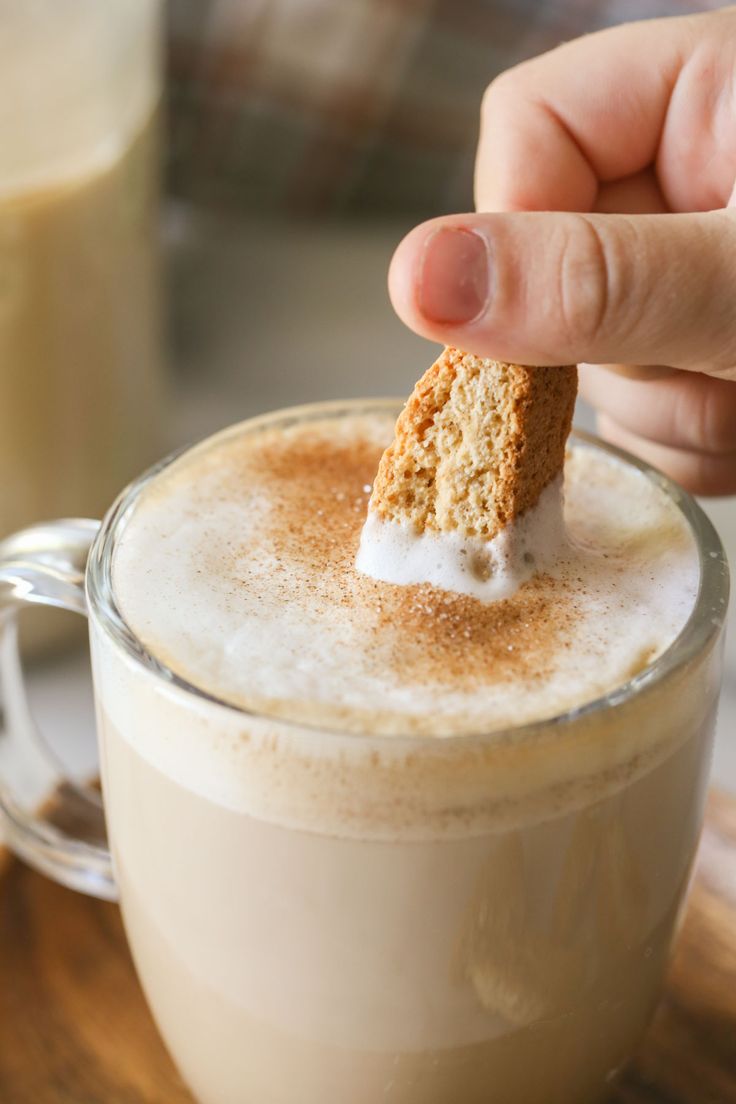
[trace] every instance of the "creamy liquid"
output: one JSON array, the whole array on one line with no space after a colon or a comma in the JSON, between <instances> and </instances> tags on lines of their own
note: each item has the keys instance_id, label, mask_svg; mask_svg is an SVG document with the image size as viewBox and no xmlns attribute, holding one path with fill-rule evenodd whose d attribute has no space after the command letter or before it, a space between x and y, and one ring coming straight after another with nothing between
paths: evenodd
<instances>
[{"instance_id":1,"label":"creamy liquid","mask_svg":"<svg viewBox=\"0 0 736 1104\"><path fill-rule=\"evenodd\" d=\"M657 483L587 447L574 450L568 468L567 515L577 552L558 571L528 583L508 602L489 604L432 589L378 583L355 572L354 559L377 458L391 432L391 415L336 413L295 425L293 417L228 433L188 454L153 480L125 523L113 568L114 591L127 619L158 658L200 687L244 704L266 704L272 715L252 716L192 694L138 664L92 619L92 636L106 810L126 927L144 988L173 1057L202 1104L587 1104L604 1097L618 1068L635 1047L654 1005L698 839L717 684L718 656L710 651L619 705L555 725L477 741L445 738L456 723L494 725L550 712L621 682L670 642L688 615L699 573L692 539ZM368 739L349 731L374 727L392 734ZM347 724L343 736L328 730L339 719Z\"/></svg>"},{"instance_id":2,"label":"creamy liquid","mask_svg":"<svg viewBox=\"0 0 736 1104\"><path fill-rule=\"evenodd\" d=\"M355 568L374 579L404 585L428 583L444 590L477 598L483 601L497 601L511 597L523 584L538 574L554 569L562 558L572 555L567 543L563 511L563 479L560 475L542 491L537 503L521 516L508 524L490 540L464 536L457 532L416 532L411 525L383 518L370 508L361 533Z\"/></svg>"},{"instance_id":3,"label":"creamy liquid","mask_svg":"<svg viewBox=\"0 0 736 1104\"><path fill-rule=\"evenodd\" d=\"M607 1091L606 1081L630 1054L651 1015L695 849L707 766L707 731L699 732L662 765L609 798L517 829L457 839L379 842L291 830L200 797L157 770L103 714L101 726L105 748L105 798L127 931L148 999L179 1067L203 1104L521 1104L591 1104Z\"/></svg>"},{"instance_id":4,"label":"creamy liquid","mask_svg":"<svg viewBox=\"0 0 736 1104\"><path fill-rule=\"evenodd\" d=\"M61 180L34 181L32 187L0 197L0 469L7 474L0 495L0 537L26 525L58 516L101 516L117 490L156 455L155 433L161 376L156 236L158 129L149 112L112 158L79 166L76 176L68 166Z\"/></svg>"},{"instance_id":5,"label":"creamy liquid","mask_svg":"<svg viewBox=\"0 0 736 1104\"><path fill-rule=\"evenodd\" d=\"M0 538L20 528L56 517L101 516L118 490L157 455L162 368L157 237L158 130L157 0L63 0L35 0L3 5L0 34L0 456ZM35 645L47 645L80 624L79 619L37 609L22 618L22 630Z\"/></svg>"},{"instance_id":6,"label":"creamy liquid","mask_svg":"<svg viewBox=\"0 0 736 1104\"><path fill-rule=\"evenodd\" d=\"M186 455L159 478L128 523L114 563L115 588L124 617L146 646L186 680L235 705L357 730L445 734L495 729L545 718L601 696L635 675L670 644L690 616L700 569L692 536L667 494L638 471L591 447L575 446L566 464L565 507L568 541L560 555L508 600L491 604L428 585L400 586L379 582L356 571L355 560L373 474L392 429L392 419L366 415L336 422L327 420L273 432L230 437Z\"/></svg>"}]
</instances>

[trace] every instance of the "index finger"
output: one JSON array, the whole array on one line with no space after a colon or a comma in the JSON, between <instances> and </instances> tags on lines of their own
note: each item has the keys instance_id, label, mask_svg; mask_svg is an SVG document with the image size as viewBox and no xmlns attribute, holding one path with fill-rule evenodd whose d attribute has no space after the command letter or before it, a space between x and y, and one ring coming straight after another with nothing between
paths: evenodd
<instances>
[{"instance_id":1,"label":"index finger","mask_svg":"<svg viewBox=\"0 0 736 1104\"><path fill-rule=\"evenodd\" d=\"M508 71L491 84L484 99L479 147L476 165L476 206L480 211L527 210L591 211L594 206L600 184L637 174L656 160L673 90L694 42L713 31L706 21L724 17L726 12L632 23L580 38Z\"/></svg>"}]
</instances>

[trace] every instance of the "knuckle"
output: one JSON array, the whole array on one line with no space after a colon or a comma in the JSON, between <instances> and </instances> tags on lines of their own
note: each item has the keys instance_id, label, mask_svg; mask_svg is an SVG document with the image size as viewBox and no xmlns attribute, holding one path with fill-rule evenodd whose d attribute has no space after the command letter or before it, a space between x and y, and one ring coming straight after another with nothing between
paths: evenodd
<instances>
[{"instance_id":1,"label":"knuckle","mask_svg":"<svg viewBox=\"0 0 736 1104\"><path fill-rule=\"evenodd\" d=\"M595 348L600 356L600 345L615 337L621 328L622 314L627 314L627 248L620 232L611 233L605 227L605 223L580 214L572 214L561 224L563 238L559 246L560 258L558 269L558 300L562 323L570 346L581 350L581 359L585 359L585 348Z\"/></svg>"},{"instance_id":2,"label":"knuckle","mask_svg":"<svg viewBox=\"0 0 736 1104\"><path fill-rule=\"evenodd\" d=\"M681 388L675 420L682 428L678 436L687 440L689 445L707 454L722 455L736 453L736 383L697 376L692 379L696 387L694 395L691 388Z\"/></svg>"},{"instance_id":3,"label":"knuckle","mask_svg":"<svg viewBox=\"0 0 736 1104\"><path fill-rule=\"evenodd\" d=\"M481 100L481 119L485 123L493 119L501 108L511 99L515 99L520 94L520 84L524 81L525 63L521 63L500 73L486 87Z\"/></svg>"}]
</instances>

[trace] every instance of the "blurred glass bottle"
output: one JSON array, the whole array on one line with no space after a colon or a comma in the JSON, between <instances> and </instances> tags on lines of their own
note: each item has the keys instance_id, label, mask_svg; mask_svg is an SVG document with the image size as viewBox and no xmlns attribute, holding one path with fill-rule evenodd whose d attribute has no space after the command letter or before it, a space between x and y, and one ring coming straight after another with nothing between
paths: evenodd
<instances>
[{"instance_id":1,"label":"blurred glass bottle","mask_svg":"<svg viewBox=\"0 0 736 1104\"><path fill-rule=\"evenodd\" d=\"M161 83L159 0L4 0L0 5L0 535L39 520L60 515L99 516L124 484L156 456L162 374L159 272L157 254L158 130Z\"/></svg>"}]
</instances>

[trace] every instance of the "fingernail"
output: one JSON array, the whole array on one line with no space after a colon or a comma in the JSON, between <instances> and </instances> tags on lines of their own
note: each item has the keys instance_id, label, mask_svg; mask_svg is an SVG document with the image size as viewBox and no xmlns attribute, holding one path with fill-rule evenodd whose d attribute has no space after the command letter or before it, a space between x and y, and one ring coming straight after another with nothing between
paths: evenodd
<instances>
[{"instance_id":1,"label":"fingernail","mask_svg":"<svg viewBox=\"0 0 736 1104\"><path fill-rule=\"evenodd\" d=\"M417 306L424 317L431 322L445 324L461 324L471 322L484 311L488 301L490 286L490 259L486 240L474 231L453 227L440 227L432 232L424 246L416 292Z\"/></svg>"}]
</instances>

